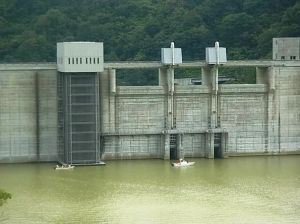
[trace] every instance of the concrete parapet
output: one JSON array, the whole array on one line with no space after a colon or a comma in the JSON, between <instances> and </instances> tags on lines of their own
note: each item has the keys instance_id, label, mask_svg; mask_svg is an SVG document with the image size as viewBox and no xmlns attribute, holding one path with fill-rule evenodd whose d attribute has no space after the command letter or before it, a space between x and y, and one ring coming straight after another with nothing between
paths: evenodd
<instances>
[{"instance_id":1,"label":"concrete parapet","mask_svg":"<svg viewBox=\"0 0 300 224\"><path fill-rule=\"evenodd\" d=\"M232 93L236 94L241 93L266 93L268 92L268 88L267 85L263 84L222 84L224 85L219 85L219 93L222 94Z\"/></svg>"},{"instance_id":2,"label":"concrete parapet","mask_svg":"<svg viewBox=\"0 0 300 224\"><path fill-rule=\"evenodd\" d=\"M164 93L163 87L159 86L118 86L117 89L117 96L123 96L140 95L163 95Z\"/></svg>"},{"instance_id":3,"label":"concrete parapet","mask_svg":"<svg viewBox=\"0 0 300 224\"><path fill-rule=\"evenodd\" d=\"M210 92L209 88L206 86L200 86L194 85L196 86L190 85L188 86L175 86L175 93L176 95L183 94L193 95L194 94L209 94Z\"/></svg>"}]
</instances>

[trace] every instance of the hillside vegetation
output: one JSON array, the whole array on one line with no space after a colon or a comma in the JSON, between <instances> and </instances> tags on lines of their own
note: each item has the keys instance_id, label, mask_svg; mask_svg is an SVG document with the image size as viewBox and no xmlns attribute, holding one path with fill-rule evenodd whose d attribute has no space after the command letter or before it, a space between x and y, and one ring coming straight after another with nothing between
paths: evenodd
<instances>
[{"instance_id":1,"label":"hillside vegetation","mask_svg":"<svg viewBox=\"0 0 300 224\"><path fill-rule=\"evenodd\" d=\"M135 60L160 60L160 48L169 46L171 41L175 41L175 46L183 48L183 60L204 60L205 47L214 45L215 40L220 40L220 44L228 49L228 59L250 59L271 58L272 37L300 36L300 1L293 0L146 0L14 0L0 0L0 62L15 62L56 61L56 42L65 41L104 41L106 61Z\"/></svg>"}]
</instances>

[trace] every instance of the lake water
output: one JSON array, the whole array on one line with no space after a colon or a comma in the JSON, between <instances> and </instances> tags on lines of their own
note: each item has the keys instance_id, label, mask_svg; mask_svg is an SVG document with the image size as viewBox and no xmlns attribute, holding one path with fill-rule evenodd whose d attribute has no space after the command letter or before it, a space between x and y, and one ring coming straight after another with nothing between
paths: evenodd
<instances>
[{"instance_id":1,"label":"lake water","mask_svg":"<svg viewBox=\"0 0 300 224\"><path fill-rule=\"evenodd\" d=\"M0 208L0 223L124 223L265 223L300 223L300 156L275 156L273 157L253 157L231 158L221 160L193 159L196 163L194 167L178 168L171 167L169 161L157 160L119 161L108 161L106 166L77 167L72 171L68 170L56 171L53 168L55 164L0 164L0 187L13 194L13 198Z\"/></svg>"}]
</instances>

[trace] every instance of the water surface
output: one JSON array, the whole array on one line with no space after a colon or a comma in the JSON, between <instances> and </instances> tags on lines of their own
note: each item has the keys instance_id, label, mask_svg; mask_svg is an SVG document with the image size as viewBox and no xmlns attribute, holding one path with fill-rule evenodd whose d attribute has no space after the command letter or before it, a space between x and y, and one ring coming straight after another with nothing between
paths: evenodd
<instances>
[{"instance_id":1,"label":"water surface","mask_svg":"<svg viewBox=\"0 0 300 224\"><path fill-rule=\"evenodd\" d=\"M169 162L161 160L115 161L109 161L106 166L94 167L77 167L72 171L54 171L54 164L0 164L0 187L12 193L13 198L0 209L0 223L173 223L300 223L300 156L282 156L280 157L254 157L232 158L221 160L195 159L196 163L194 167L178 168L171 167Z\"/></svg>"}]
</instances>

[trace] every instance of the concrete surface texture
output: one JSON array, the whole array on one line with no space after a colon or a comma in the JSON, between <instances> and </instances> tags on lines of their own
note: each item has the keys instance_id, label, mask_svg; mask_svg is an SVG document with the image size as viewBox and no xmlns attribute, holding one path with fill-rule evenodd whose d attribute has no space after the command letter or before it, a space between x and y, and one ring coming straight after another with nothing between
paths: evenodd
<instances>
[{"instance_id":1,"label":"concrete surface texture","mask_svg":"<svg viewBox=\"0 0 300 224\"><path fill-rule=\"evenodd\" d=\"M300 58L300 38L298 37L286 37L284 38L273 38L273 60L299 60Z\"/></svg>"},{"instance_id":2,"label":"concrete surface texture","mask_svg":"<svg viewBox=\"0 0 300 224\"><path fill-rule=\"evenodd\" d=\"M199 79L203 79L202 85L174 85L174 68L165 66L152 62L148 64L144 62L135 64L137 69L153 67L158 68L159 86L116 86L116 75L118 69L135 68L134 63L108 63L104 65L104 72L98 73L99 113L95 119L99 143L96 150L100 152L100 159L131 159L150 158L173 159L181 157L205 157L209 158L246 155L300 154L300 61L286 62L259 61L261 62L242 61L239 66L251 66L257 67L256 84L226 84L218 85L215 69L200 62L181 64L181 68L188 67L199 68ZM55 66L46 64L16 65L0 65L0 162L58 161L58 140L60 136L58 120L58 113L57 70ZM238 66L238 62L229 62L227 66Z\"/></svg>"}]
</instances>

